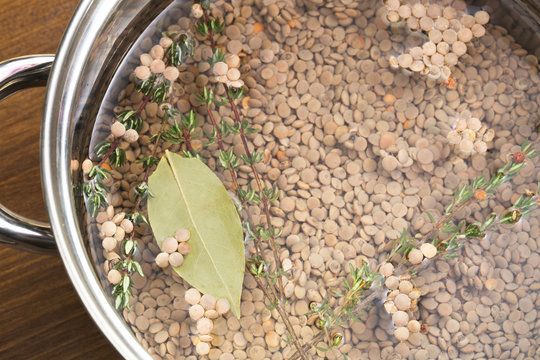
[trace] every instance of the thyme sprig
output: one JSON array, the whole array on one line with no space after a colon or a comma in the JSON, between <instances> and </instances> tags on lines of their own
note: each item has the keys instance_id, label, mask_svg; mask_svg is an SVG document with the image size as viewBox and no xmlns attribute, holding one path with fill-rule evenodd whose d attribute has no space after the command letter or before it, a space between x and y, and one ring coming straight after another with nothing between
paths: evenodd
<instances>
[{"instance_id":1,"label":"thyme sprig","mask_svg":"<svg viewBox=\"0 0 540 360\"><path fill-rule=\"evenodd\" d=\"M344 284L345 294L336 290L329 290L341 300L341 304L336 309L332 308L326 299L321 304L311 303L311 311L306 314L309 318L309 322L320 330L311 340L303 345L303 350L306 351L313 347L320 351L325 352L338 347L342 345L343 337L343 333L339 331L339 327L346 324L351 321L360 321L359 309L373 298L367 295L368 290L381 285L382 275L371 269L368 263L364 261L363 265L359 268L349 264L350 280L343 280ZM326 339L327 346L321 346L316 344ZM290 359L297 359L301 356L296 352Z\"/></svg>"},{"instance_id":2,"label":"thyme sprig","mask_svg":"<svg viewBox=\"0 0 540 360\"><path fill-rule=\"evenodd\" d=\"M170 92L171 82L164 78L163 74L152 74L147 78L142 80L136 79L136 90L144 96L142 102L137 110L125 110L118 113L114 119L123 124L128 129L135 129L139 134L142 129L143 120L141 114L149 102L160 104L164 102ZM185 58L192 55L194 46L192 38L187 34L179 34L169 34L173 42L165 54L164 60L166 65L178 66L183 62ZM108 160L116 167L122 166L126 160L125 151L118 147L120 140L115 138L113 141L105 140L100 143L95 147L94 152L97 157L101 159L100 166Z\"/></svg>"},{"instance_id":3,"label":"thyme sprig","mask_svg":"<svg viewBox=\"0 0 540 360\"><path fill-rule=\"evenodd\" d=\"M456 225L453 220L458 213L472 202L481 202L487 200L493 196L501 185L512 180L524 166L527 160L531 160L539 155L535 148L538 140L534 142L525 142L520 149L505 165L496 171L494 175L487 181L483 175L476 178L468 185L458 186L454 194L453 200L447 207L443 216L434 226L432 230L424 237L424 241L428 241L432 238L436 236L439 230L452 235L448 241L446 250L454 250L460 247L456 240L459 234L458 229L461 229L464 224ZM469 225L468 234L480 234L486 230L495 220L489 220L492 222L478 226L474 224ZM513 209L517 211L525 210L521 207L528 204L517 203L518 209ZM437 246L442 246L440 240L436 239L432 242ZM473 226L477 227L478 231L474 233Z\"/></svg>"},{"instance_id":4,"label":"thyme sprig","mask_svg":"<svg viewBox=\"0 0 540 360\"><path fill-rule=\"evenodd\" d=\"M434 229L425 236L418 234L411 236L407 229L403 230L399 238L395 240L391 250L385 261L381 263L372 272L366 262L360 269L350 267L350 281L345 281L345 293L334 290L330 291L341 300L342 304L335 310L330 307L327 301L320 304L312 304L312 311L307 314L316 317L312 321L321 331L308 343L303 345L304 350L308 350L310 346L314 346L321 351L327 351L340 345L342 339L333 337L337 328L349 321L358 321L358 311L369 302L375 294L367 296L367 292L376 286L380 286L382 276L378 273L382 264L389 262L405 265L405 271L411 274L415 274L420 266L426 265L414 265L408 262L407 255L412 249L417 248L423 243L430 242L437 247L437 255L446 259L452 259L458 257L458 252L466 239L480 239L485 237L489 231L495 229L502 224L515 224L524 216L529 215L540 206L540 183L538 183L534 193L530 192L520 195L508 209L501 215L491 214L478 221L468 223L464 220L455 223L455 217L463 208L474 201L479 202L484 201L495 195L498 188L503 184L512 180L524 166L526 161L534 159L538 154L535 148L538 140L532 143L528 142L523 144L520 149L504 166L497 170L491 180L486 180L483 175L475 179L468 185L458 186L451 204L447 208L444 215L438 222L434 223ZM326 338L328 347L321 347L315 345ZM299 353L292 355L291 360L298 359ZM447 236L440 238L438 234L439 230Z\"/></svg>"},{"instance_id":5,"label":"thyme sprig","mask_svg":"<svg viewBox=\"0 0 540 360\"><path fill-rule=\"evenodd\" d=\"M88 181L84 182L82 187L83 191L83 194L87 210L92 217L96 216L101 208L107 206L108 204L107 196L109 189L105 184L104 181L109 178L110 173L107 169L101 168L98 166L93 166L88 175Z\"/></svg>"},{"instance_id":6,"label":"thyme sprig","mask_svg":"<svg viewBox=\"0 0 540 360\"><path fill-rule=\"evenodd\" d=\"M276 186L269 189L264 185L255 165L262 160L262 153L251 152L249 148L246 133L249 128L245 119L241 118L240 113L234 100L239 99L243 91L235 90L224 85L226 91L229 104L233 111L235 123L237 125L239 134L242 142L245 154L243 154L242 158L246 164L250 166L252 172L256 182L258 190L258 197L251 197L262 204L264 215L266 219L266 223L262 223L258 225L258 234L270 245L276 266L277 274L282 271L279 259L278 248L279 244L277 241L281 233L281 229L275 229L272 224L270 212L270 202L277 200L279 197L279 191ZM283 280L281 276L277 276L277 287L279 294L279 299L284 300ZM245 194L238 194L241 196Z\"/></svg>"},{"instance_id":7,"label":"thyme sprig","mask_svg":"<svg viewBox=\"0 0 540 360\"><path fill-rule=\"evenodd\" d=\"M109 205L107 199L109 189L105 184L111 173L108 169L107 161L112 167L120 167L126 163L126 155L124 149L119 147L120 139L116 138L112 140L105 140L96 145L94 151L95 155L101 159L98 165L92 167L83 186L83 192L88 211L91 216L95 217L100 210L105 208ZM152 196L147 183L151 171L158 164L157 151L161 140L174 142L178 125L175 119L175 125L164 131L168 120L176 117L178 111L166 107L159 132L149 140L154 142L154 149L151 155L145 155L137 161L142 164L145 171L142 181L134 187L134 194L136 202L132 212L124 216L135 225L148 224L148 220L141 210L142 203ZM161 74L151 74L148 78L136 82L136 90L145 96L137 110L126 110L119 112L116 116L116 120L124 125L126 129L134 129L137 133L141 132L143 124L141 113L149 102L153 102L159 105L163 103L170 92L171 82ZM134 230L127 234L121 244L122 259L117 262L115 269L123 273L121 281L113 286L112 294L115 299L115 308L129 308L133 282L132 276L135 272L144 277L140 263L132 259L137 250L137 242L134 236ZM165 64L179 66L193 51L193 43L191 37L186 34L179 35L175 33L170 35L172 42L165 55ZM194 121L192 112L186 122L182 117L182 129L194 129L197 125Z\"/></svg>"},{"instance_id":8,"label":"thyme sprig","mask_svg":"<svg viewBox=\"0 0 540 360\"><path fill-rule=\"evenodd\" d=\"M458 186L454 194L454 199L446 208L444 216L435 226L435 230L441 228L447 220L455 215L472 201L475 200L474 195L477 190L481 190L485 191L485 197L476 200L481 201L486 200L493 196L499 186L511 180L523 167L526 161L534 158L539 155L534 146L537 142L536 140L534 143L526 142L521 146L521 150L514 155L505 165L496 171L494 176L489 181L482 175L473 180L469 185Z\"/></svg>"},{"instance_id":9,"label":"thyme sprig","mask_svg":"<svg viewBox=\"0 0 540 360\"><path fill-rule=\"evenodd\" d=\"M308 358L293 327L283 306L284 294L282 277L284 273L279 260L277 239L281 234L281 229L277 229L272 226L269 208L269 202L279 199L279 190L275 187L267 188L262 182L255 165L262 160L262 154L250 151L245 134L252 133L256 130L251 128L247 119L242 120L234 101L243 96L243 87L236 90L225 86L226 97L216 97L212 88L204 88L203 92L198 98L199 103L206 108L208 115L213 127L213 132L207 135L210 144L217 142L220 153L219 162L222 167L229 170L233 182L233 186L243 207L247 209L247 201L262 203L267 223L253 223L249 221L245 226L249 236L253 238L257 256L246 263L246 269L253 275L272 307L277 310L289 333L289 338L302 358ZM212 56L207 60L210 66L225 59L223 52L215 46L214 35L219 34L223 29L223 22L218 18L212 19L210 15L209 2L201 1L204 12L203 17L195 27L196 32L202 37L209 40L212 52ZM257 183L257 191L250 188L243 190L238 186L238 176L237 171L241 160L250 167ZM225 106L228 102L234 113L234 125L230 125L222 120L219 125L212 112L212 106ZM232 134L240 134L245 153L239 157L235 155L232 149L226 150L223 143L223 138ZM268 271L270 262L263 258L263 241L268 243L272 251L276 269L274 273Z\"/></svg>"},{"instance_id":10,"label":"thyme sprig","mask_svg":"<svg viewBox=\"0 0 540 360\"><path fill-rule=\"evenodd\" d=\"M165 112L162 118L160 129L156 135L152 137L154 144L152 155L141 158L145 172L143 178L139 184L135 186L134 191L136 202L132 213L125 216L135 224L140 225L144 223L148 224L148 220L141 212L142 205L148 198L153 196L148 185L148 179L152 170L159 162L157 154L168 120L178 115L178 111L174 109L164 108ZM113 287L112 294L116 297L115 304L117 308L129 307L129 300L132 294L132 289L133 281L130 275L136 271L139 275L144 276L140 264L132 259L133 256L137 250L137 243L134 237L134 232L131 232L121 245L123 255L124 259L119 262L116 267L117 270L123 270L124 274L121 282Z\"/></svg>"},{"instance_id":11,"label":"thyme sprig","mask_svg":"<svg viewBox=\"0 0 540 360\"><path fill-rule=\"evenodd\" d=\"M173 66L179 66L183 63L185 58L191 56L194 50L194 43L192 37L188 34L182 34L177 37L170 33L166 35L173 39L171 46L166 50L165 57L169 58L169 63Z\"/></svg>"}]
</instances>

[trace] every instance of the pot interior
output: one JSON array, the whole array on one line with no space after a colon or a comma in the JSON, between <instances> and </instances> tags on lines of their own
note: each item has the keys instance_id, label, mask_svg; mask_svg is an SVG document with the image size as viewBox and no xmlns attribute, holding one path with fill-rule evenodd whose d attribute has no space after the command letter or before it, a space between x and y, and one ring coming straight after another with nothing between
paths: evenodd
<instances>
[{"instance_id":1,"label":"pot interior","mask_svg":"<svg viewBox=\"0 0 540 360\"><path fill-rule=\"evenodd\" d=\"M491 16L484 36L473 41L452 71L453 85L418 74L391 68L388 60L426 41L426 35L415 35L402 25L385 24L388 2L341 0L253 1L213 2L214 11L226 20L224 34L216 40L229 53L239 42L240 66L248 100L241 102L241 112L260 131L249 138L255 150L269 155L260 169L263 177L277 183L282 194L272 210L273 224L283 229L281 261L291 267L285 285L291 319L305 342L317 336L320 330L310 322L309 310L327 300L331 306L337 306L341 298L330 290L343 291L342 284L349 274L348 263L376 265L382 263L403 230L426 235L454 197L456 187L483 175L490 179L525 143L538 137L540 90L538 59L540 52L540 23L535 3L492 0L467 2L466 11L473 14L482 8ZM341 324L342 344L326 352L321 349L329 345L324 340L310 352L316 358L342 359L411 358L531 358L537 355L539 336L537 310L540 269L540 217L536 211L511 226L502 226L480 239L468 238L455 258L426 261L411 274L400 275L423 295L406 317L428 326L397 341L395 321L383 304L394 296L382 287L357 314L358 320ZM102 39L109 47L89 59L86 82L92 86L76 91L82 107L74 109L73 160L100 162L94 148L109 135L116 115L123 110L138 109L144 100L134 87L134 70L167 29L186 31L190 24L191 2L176 1L171 4L153 3L110 21L112 37ZM155 258L161 251L147 225L136 228L139 250L133 257L141 263L145 277L136 276L131 307L120 312L132 333L154 359L198 358L196 344L201 341L184 296L190 286L173 272L155 265ZM276 312L267 309L268 303L251 276L246 274L240 320L229 314L214 319L210 358L287 358L294 352ZM135 204L132 191L145 173L137 160L151 153L150 137L160 129L160 109L155 103L141 111L145 124L137 143L121 143L128 157L128 164L113 170L112 197L115 213L129 213ZM217 83L204 63L210 47L198 38L193 57L187 59L166 103L183 112L193 109L199 113L200 129L211 132L208 113L193 100L203 87ZM113 251L104 250L101 223L109 219L103 210L96 219L87 214L82 196L73 195L88 255L113 307L112 287L106 276L122 255L119 244ZM517 177L501 187L489 202L471 205L457 215L458 220L480 220L494 212L503 215L520 194L536 190L540 176L538 160L532 158ZM201 155L226 186L231 186L231 178L219 165L217 147L201 147ZM471 149L462 144L466 132L471 130L476 141L492 130L494 137ZM161 149L179 153L185 150L185 144L167 144ZM221 121L234 121L230 110L215 111ZM240 153L239 138L232 136L224 142ZM85 179L78 168L72 175L77 189ZM251 181L251 173L239 171L242 186ZM465 121L468 130L459 129L459 121ZM435 2L453 7L454 1ZM116 33L117 22L124 24Z\"/></svg>"}]
</instances>

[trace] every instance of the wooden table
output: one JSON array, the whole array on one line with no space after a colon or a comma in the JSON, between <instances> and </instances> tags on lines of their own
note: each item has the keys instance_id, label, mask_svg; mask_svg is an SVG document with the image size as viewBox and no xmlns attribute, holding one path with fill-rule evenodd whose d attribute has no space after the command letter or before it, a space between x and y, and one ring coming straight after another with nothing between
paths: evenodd
<instances>
[{"instance_id":1,"label":"wooden table","mask_svg":"<svg viewBox=\"0 0 540 360\"><path fill-rule=\"evenodd\" d=\"M87 313L76 293L58 256L37 255L13 250L0 245L0 359L6 360L25 359L86 359L122 359L102 334ZM28 217L47 220L40 186L39 141L41 110L44 99L44 89L33 89L16 94L0 104L0 120L3 127L0 132L0 202L12 210ZM78 1L74 0L0 0L0 60L28 54L45 53L54 53Z\"/></svg>"}]
</instances>

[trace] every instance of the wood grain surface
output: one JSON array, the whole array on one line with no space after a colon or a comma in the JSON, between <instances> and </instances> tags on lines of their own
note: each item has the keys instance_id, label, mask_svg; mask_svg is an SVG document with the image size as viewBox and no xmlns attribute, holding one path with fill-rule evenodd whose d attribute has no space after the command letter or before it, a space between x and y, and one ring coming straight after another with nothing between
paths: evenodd
<instances>
[{"instance_id":1,"label":"wood grain surface","mask_svg":"<svg viewBox=\"0 0 540 360\"><path fill-rule=\"evenodd\" d=\"M13 250L0 245L0 360L26 359L122 359L102 334L87 313L76 293L58 256L37 255ZM41 110L44 98L44 89L31 89L14 95L0 104L0 120L2 127L0 134L0 202L12 210L31 218L47 220L40 183L39 154L39 141ZM0 0L0 60L23 55L55 52L70 18L78 4L76 0L55 1L51 0Z\"/></svg>"}]
</instances>

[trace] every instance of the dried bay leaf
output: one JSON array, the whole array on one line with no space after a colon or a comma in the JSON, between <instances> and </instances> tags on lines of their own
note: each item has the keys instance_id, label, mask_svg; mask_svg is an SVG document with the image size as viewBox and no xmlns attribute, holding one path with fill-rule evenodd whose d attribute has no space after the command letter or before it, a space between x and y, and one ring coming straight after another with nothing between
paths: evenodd
<instances>
[{"instance_id":1,"label":"dried bay leaf","mask_svg":"<svg viewBox=\"0 0 540 360\"><path fill-rule=\"evenodd\" d=\"M148 201L148 209L149 221L159 246L164 238L172 236L180 228L187 228L192 235L188 242L191 247L190 253L185 256L183 264L173 270L193 286L203 293L208 293L217 298L225 298L231 303L231 310L235 316L240 317L240 303L244 274L245 258L242 225L236 208L220 180L204 163L197 159L191 159L166 151L148 182L153 196Z\"/></svg>"}]
</instances>

